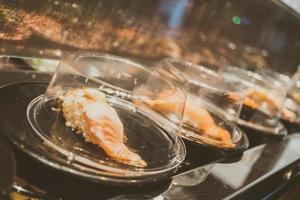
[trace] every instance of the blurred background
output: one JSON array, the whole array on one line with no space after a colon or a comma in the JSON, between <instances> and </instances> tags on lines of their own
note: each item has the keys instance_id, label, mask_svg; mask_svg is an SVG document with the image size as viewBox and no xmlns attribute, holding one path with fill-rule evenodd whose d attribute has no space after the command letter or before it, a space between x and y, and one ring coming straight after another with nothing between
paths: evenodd
<instances>
[{"instance_id":1,"label":"blurred background","mask_svg":"<svg viewBox=\"0 0 300 200\"><path fill-rule=\"evenodd\" d=\"M290 75L296 71L300 61L300 0L294 0L221 0L126 0L87 0L83 1L77 0L0 0L0 54L7 55L23 56L30 57L59 59L66 51L89 50L103 51L133 58L148 63L155 62L164 57L182 57L203 65L214 68L220 68L224 66L232 65L248 69L264 68L270 68L276 71ZM34 61L39 64L39 60Z\"/></svg>"}]
</instances>

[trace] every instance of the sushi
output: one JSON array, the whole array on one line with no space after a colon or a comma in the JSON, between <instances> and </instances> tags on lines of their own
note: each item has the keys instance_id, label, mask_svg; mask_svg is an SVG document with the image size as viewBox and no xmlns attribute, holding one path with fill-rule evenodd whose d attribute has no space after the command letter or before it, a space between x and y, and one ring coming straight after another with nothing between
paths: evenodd
<instances>
[{"instance_id":1,"label":"sushi","mask_svg":"<svg viewBox=\"0 0 300 200\"><path fill-rule=\"evenodd\" d=\"M99 146L112 158L116 161L120 163L137 167L146 167L147 163L136 153L131 150L125 145L126 139L123 125L116 111L110 106L106 100L105 94L95 89L89 88L85 88L83 89L78 89L70 90L60 97L63 114L66 120L66 126L73 128L83 135L86 140L87 141Z\"/></svg>"},{"instance_id":2,"label":"sushi","mask_svg":"<svg viewBox=\"0 0 300 200\"><path fill-rule=\"evenodd\" d=\"M235 146L232 141L231 135L228 131L221 127L217 125L215 121L209 112L204 108L195 104L192 100L188 100L185 105L183 116L183 122L188 125L201 131L206 138L203 139L205 142L216 146L223 147L231 148ZM145 100L145 104L153 109L166 114L170 114L174 113L176 109L178 109L177 99L179 98L176 93L172 95L164 95L162 91L158 96L158 98L154 100ZM141 102L136 102L137 104L141 104Z\"/></svg>"},{"instance_id":3,"label":"sushi","mask_svg":"<svg viewBox=\"0 0 300 200\"><path fill-rule=\"evenodd\" d=\"M272 113L271 114L279 112L280 108L280 107L276 101L276 97L275 99L271 99L268 95L263 92L260 91L250 90L244 98L243 100L243 104L253 109L261 110L262 112L267 113L265 114ZM287 120L291 122L295 121L296 117L296 114L292 111L285 107L282 107L281 114L281 118L285 120ZM239 97L234 94L230 94L230 98L234 99L238 99Z\"/></svg>"}]
</instances>

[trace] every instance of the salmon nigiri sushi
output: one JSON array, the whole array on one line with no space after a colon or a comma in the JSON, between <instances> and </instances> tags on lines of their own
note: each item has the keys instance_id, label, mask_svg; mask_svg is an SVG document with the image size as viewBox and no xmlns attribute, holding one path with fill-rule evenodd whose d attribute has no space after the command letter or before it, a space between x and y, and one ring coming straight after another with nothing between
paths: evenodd
<instances>
[{"instance_id":1,"label":"salmon nigiri sushi","mask_svg":"<svg viewBox=\"0 0 300 200\"><path fill-rule=\"evenodd\" d=\"M184 111L183 122L197 129L202 131L207 138L204 139L206 143L222 147L226 147L230 148L235 146L232 141L230 133L225 129L217 125L215 121L209 112L204 108L194 103L193 100L190 99L186 102ZM164 91L162 91L157 99L153 100L147 100L143 102L153 109L163 113L168 114L172 113L178 106L177 101L177 97L178 98L176 93L172 95L164 95ZM135 104L140 104L142 103L136 100Z\"/></svg>"},{"instance_id":2,"label":"salmon nigiri sushi","mask_svg":"<svg viewBox=\"0 0 300 200\"><path fill-rule=\"evenodd\" d=\"M95 89L89 88L85 88L83 89L75 89L68 92L61 97L63 114L66 120L66 125L75 129L80 133L82 133L86 140L102 148L106 153L108 155L118 162L129 165L139 167L144 167L148 165L139 155L128 148L125 144L124 127L116 111L110 106L106 100L105 94Z\"/></svg>"},{"instance_id":3,"label":"salmon nigiri sushi","mask_svg":"<svg viewBox=\"0 0 300 200\"><path fill-rule=\"evenodd\" d=\"M253 109L257 109L262 111L267 114L268 113L275 113L279 111L281 106L279 104L273 96L273 98L269 97L266 93L260 91L250 90L247 95L243 100L243 104ZM292 122L297 119L296 118L296 114L292 111L285 107L282 107L281 114L281 118ZM235 99L233 100L238 100L240 97L234 94L230 94L230 98ZM261 108L263 104L267 105L267 110Z\"/></svg>"}]
</instances>

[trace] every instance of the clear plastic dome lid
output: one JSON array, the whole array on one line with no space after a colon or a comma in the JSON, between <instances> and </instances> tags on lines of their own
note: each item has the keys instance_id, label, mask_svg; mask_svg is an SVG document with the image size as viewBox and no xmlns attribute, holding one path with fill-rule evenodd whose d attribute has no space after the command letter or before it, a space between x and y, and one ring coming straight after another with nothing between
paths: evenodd
<instances>
[{"instance_id":1,"label":"clear plastic dome lid","mask_svg":"<svg viewBox=\"0 0 300 200\"><path fill-rule=\"evenodd\" d=\"M293 82L291 78L287 75L274 71L269 69L263 68L260 69L255 72L259 74L262 76L262 77L271 82L274 86L279 88L284 87L289 89L292 86Z\"/></svg>"},{"instance_id":2,"label":"clear plastic dome lid","mask_svg":"<svg viewBox=\"0 0 300 200\"><path fill-rule=\"evenodd\" d=\"M44 95L35 98L28 106L27 115L31 127L44 143L59 155L64 165L71 166L71 173L76 173L88 177L104 180L116 179L116 177L141 177L160 175L175 170L185 157L185 148L181 139L177 136L180 131L183 117L183 111L186 99L183 90L158 74L151 71L139 64L123 58L101 53L87 53L68 54L61 61ZM157 101L164 102L175 94L176 98L172 98L173 107L167 114L159 112L151 106Z\"/></svg>"},{"instance_id":3,"label":"clear plastic dome lid","mask_svg":"<svg viewBox=\"0 0 300 200\"><path fill-rule=\"evenodd\" d=\"M245 70L240 68L234 67L226 67L219 70L219 72L226 80L231 82L241 88L244 94L243 104L243 108L240 116L239 123L268 133L277 134L282 134L286 132L279 120L281 115L281 109L285 100L288 88L282 85L272 84L269 78L266 78L257 73Z\"/></svg>"},{"instance_id":4,"label":"clear plastic dome lid","mask_svg":"<svg viewBox=\"0 0 300 200\"><path fill-rule=\"evenodd\" d=\"M292 85L288 93L289 94L289 98L290 96L296 103L300 105L300 66L299 64L298 69L294 75L293 74L292 81Z\"/></svg>"},{"instance_id":5,"label":"clear plastic dome lid","mask_svg":"<svg viewBox=\"0 0 300 200\"><path fill-rule=\"evenodd\" d=\"M157 66L159 72L167 76L175 82L183 84L187 95L187 100L184 114L182 136L190 140L204 144L212 145L219 148L235 148L237 143L241 140L242 134L234 123L235 123L239 116L242 102L242 98L240 90L232 84L224 79L214 71L202 66L197 65L185 60L169 58L161 61Z\"/></svg>"},{"instance_id":6,"label":"clear plastic dome lid","mask_svg":"<svg viewBox=\"0 0 300 200\"><path fill-rule=\"evenodd\" d=\"M280 90L287 90L288 95L283 104L281 111L281 119L285 120L286 121L299 123L300 121L300 116L299 105L297 105L297 101L294 99L293 92L296 91L295 88L297 80L297 76L298 76L297 72L292 76L294 77L288 77L290 76L268 69L263 68L257 71L257 73L258 73L266 80L272 83L273 86L278 88Z\"/></svg>"},{"instance_id":7,"label":"clear plastic dome lid","mask_svg":"<svg viewBox=\"0 0 300 200\"><path fill-rule=\"evenodd\" d=\"M288 93L288 97L285 102L284 105L285 111L287 114L287 116L285 116L285 119L291 122L293 122L300 123L300 64L298 68L298 69L294 75L292 76L291 81L290 87Z\"/></svg>"}]
</instances>

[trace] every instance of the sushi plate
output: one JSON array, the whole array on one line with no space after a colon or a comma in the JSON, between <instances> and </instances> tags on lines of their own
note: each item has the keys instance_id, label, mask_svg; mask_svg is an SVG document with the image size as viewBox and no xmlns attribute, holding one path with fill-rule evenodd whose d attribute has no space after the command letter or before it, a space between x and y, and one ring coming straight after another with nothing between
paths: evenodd
<instances>
[{"instance_id":1,"label":"sushi plate","mask_svg":"<svg viewBox=\"0 0 300 200\"><path fill-rule=\"evenodd\" d=\"M129 185L144 184L161 180L169 177L174 174L184 159L186 154L184 144L181 139L178 144L179 153L173 162L156 163L145 169L141 169L122 165L110 160L101 165L105 167L105 163L112 164L115 168L120 167L125 172L129 171L129 174L116 173L113 171L108 171L112 168L93 168L89 159L90 157L82 159L77 159L77 154L73 152L65 154L52 147L49 142L38 136L30 126L27 119L27 107L33 99L44 93L48 83L28 82L6 85L0 89L0 107L1 111L0 118L0 130L3 135L19 149L37 160L59 171L62 171L76 176L80 178L86 179L97 182L116 185L125 183ZM91 144L85 144L86 142L76 134L66 134L59 137L61 148L69 147L78 146L77 143L85 143L80 147L80 151L88 152L91 157L97 159L108 160L100 156L106 156L102 153ZM151 156L149 159L156 159L164 154ZM51 115L48 120L46 118L45 123L52 120ZM51 135L50 139L56 136Z\"/></svg>"}]
</instances>

